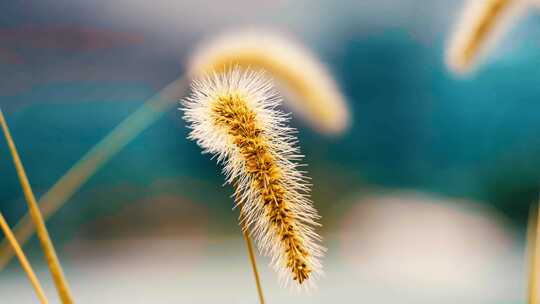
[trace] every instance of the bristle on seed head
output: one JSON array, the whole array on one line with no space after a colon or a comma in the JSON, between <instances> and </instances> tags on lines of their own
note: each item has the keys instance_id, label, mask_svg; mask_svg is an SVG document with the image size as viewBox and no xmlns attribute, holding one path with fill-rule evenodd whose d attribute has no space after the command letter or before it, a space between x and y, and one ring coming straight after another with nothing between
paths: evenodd
<instances>
[{"instance_id":1,"label":"bristle on seed head","mask_svg":"<svg viewBox=\"0 0 540 304\"><path fill-rule=\"evenodd\" d=\"M221 72L235 65L245 68L259 69L268 72L276 81L287 97L286 104L293 112L298 114L315 129L322 133L335 135L343 133L350 125L350 113L346 102L337 85L321 62L306 49L294 42L276 34L260 31L248 31L226 34L205 44L196 51L194 56L189 63L190 73L195 76L215 71Z\"/></svg>"},{"instance_id":2,"label":"bristle on seed head","mask_svg":"<svg viewBox=\"0 0 540 304\"><path fill-rule=\"evenodd\" d=\"M280 274L281 281L286 285L292 281L296 282L295 286L310 287L314 278L322 272L320 260L325 250L320 244L320 237L313 231L319 217L309 198L309 186L303 173L299 170L301 155L296 143L293 129L287 126L288 116L276 109L280 102L280 97L274 91L271 83L263 73L243 70L235 68L205 76L193 82L191 95L183 101L184 118L191 129L189 138L195 141L202 147L204 152L216 155L219 163L223 163L223 169L227 182L235 186L235 197L244 219L242 227L248 230L255 239L262 253L271 257L274 269Z\"/></svg>"},{"instance_id":3,"label":"bristle on seed head","mask_svg":"<svg viewBox=\"0 0 540 304\"><path fill-rule=\"evenodd\" d=\"M457 75L465 75L472 71L473 67L477 64L481 56L494 46L497 41L509 28L513 21L523 13L529 4L530 0L468 0L467 4L464 8L447 46L446 59L447 66Z\"/></svg>"}]
</instances>

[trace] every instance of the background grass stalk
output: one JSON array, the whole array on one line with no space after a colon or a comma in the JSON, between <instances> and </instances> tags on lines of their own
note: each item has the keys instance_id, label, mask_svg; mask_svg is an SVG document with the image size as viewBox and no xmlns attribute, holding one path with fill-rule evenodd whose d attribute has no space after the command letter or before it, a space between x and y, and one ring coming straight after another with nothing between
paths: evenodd
<instances>
[{"instance_id":1,"label":"background grass stalk","mask_svg":"<svg viewBox=\"0 0 540 304\"><path fill-rule=\"evenodd\" d=\"M527 244L528 258L529 268L528 291L528 304L538 304L538 273L539 257L540 231L540 223L538 220L538 206L533 205L530 209L529 216L527 232Z\"/></svg>"},{"instance_id":2,"label":"background grass stalk","mask_svg":"<svg viewBox=\"0 0 540 304\"><path fill-rule=\"evenodd\" d=\"M1 109L0 111L0 123L11 153L13 158L13 162L15 166L24 195L27 202L31 218L36 228L39 240L45 255L46 261L54 281L58 294L63 304L73 303L73 299L66 279L60 264L45 224L44 220L40 211L23 166L10 133Z\"/></svg>"},{"instance_id":3,"label":"background grass stalk","mask_svg":"<svg viewBox=\"0 0 540 304\"><path fill-rule=\"evenodd\" d=\"M122 122L88 152L70 169L41 197L39 204L44 218L46 219L55 214L72 196L79 189L102 167L115 155L120 151L132 140L144 130L157 120L167 111L174 107L186 91L187 87L185 78L178 78L149 99L137 110ZM36 230L28 213L17 223L14 229L15 236L23 246ZM0 271L8 264L14 253L8 243L4 241L0 245Z\"/></svg>"},{"instance_id":4,"label":"background grass stalk","mask_svg":"<svg viewBox=\"0 0 540 304\"><path fill-rule=\"evenodd\" d=\"M5 219L2 213L0 211L0 227L4 233L7 240L12 247L19 260L22 267L33 287L39 300L43 304L47 304L48 302L41 285L31 266L26 257L22 249L18 243L10 228Z\"/></svg>"}]
</instances>

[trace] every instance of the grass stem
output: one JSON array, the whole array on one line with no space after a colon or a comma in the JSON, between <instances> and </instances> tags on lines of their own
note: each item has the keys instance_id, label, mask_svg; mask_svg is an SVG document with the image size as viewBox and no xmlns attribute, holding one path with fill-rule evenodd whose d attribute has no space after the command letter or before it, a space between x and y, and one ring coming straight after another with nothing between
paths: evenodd
<instances>
[{"instance_id":1,"label":"grass stem","mask_svg":"<svg viewBox=\"0 0 540 304\"><path fill-rule=\"evenodd\" d=\"M45 295L42 287L39 281L20 246L1 212L0 213L0 227L4 233L7 240L10 244L19 260L21 265L24 270L34 289L39 299L41 304L47 304L48 301Z\"/></svg>"},{"instance_id":2,"label":"grass stem","mask_svg":"<svg viewBox=\"0 0 540 304\"><path fill-rule=\"evenodd\" d=\"M260 304L264 304L265 303L263 291L257 266L252 242L248 232L244 229L242 229L243 238L244 238L248 252L249 257L254 277L257 289ZM242 215L241 218L242 220Z\"/></svg>"},{"instance_id":3,"label":"grass stem","mask_svg":"<svg viewBox=\"0 0 540 304\"><path fill-rule=\"evenodd\" d=\"M31 187L15 145L2 112L0 109L0 124L8 144L24 195L28 205L30 215L35 226L40 243L44 252L45 258L55 284L58 293L62 303L67 304L73 303L73 299L71 295L67 281L65 277L54 248L41 213Z\"/></svg>"},{"instance_id":4,"label":"grass stem","mask_svg":"<svg viewBox=\"0 0 540 304\"><path fill-rule=\"evenodd\" d=\"M533 205L530 209L529 216L527 232L527 249L529 274L528 285L528 304L538 304L538 271L539 257L540 231L540 223L538 220L538 207Z\"/></svg>"}]
</instances>

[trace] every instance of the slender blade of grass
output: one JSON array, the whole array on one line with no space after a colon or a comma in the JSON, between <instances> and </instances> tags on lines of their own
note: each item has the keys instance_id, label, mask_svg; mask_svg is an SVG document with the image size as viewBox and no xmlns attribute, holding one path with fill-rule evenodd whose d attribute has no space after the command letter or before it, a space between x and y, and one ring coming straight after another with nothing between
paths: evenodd
<instances>
[{"instance_id":1,"label":"slender blade of grass","mask_svg":"<svg viewBox=\"0 0 540 304\"><path fill-rule=\"evenodd\" d=\"M245 219L242 210L242 208L238 208L240 212L239 221L241 228L243 237L248 251L248 255L253 273L255 281L259 299L260 304L265 304L264 294L257 266L256 259L254 251L253 246L249 233L248 228L245 223ZM240 201L237 193L234 197L236 202ZM237 188L237 184L235 181L235 188Z\"/></svg>"},{"instance_id":2,"label":"slender blade of grass","mask_svg":"<svg viewBox=\"0 0 540 304\"><path fill-rule=\"evenodd\" d=\"M250 261L255 281L257 289L260 304L265 304L264 296L261 282L259 274L257 267L256 260L251 239L249 235L249 232L245 230L247 229L242 229L243 238L244 238L248 252L248 254ZM240 222L244 222L242 220L242 214L241 217Z\"/></svg>"},{"instance_id":3,"label":"slender blade of grass","mask_svg":"<svg viewBox=\"0 0 540 304\"><path fill-rule=\"evenodd\" d=\"M528 304L538 304L538 288L539 276L538 269L540 257L540 252L539 248L540 244L540 223L538 220L538 206L532 205L530 209L529 216L527 231L527 249L529 274L528 283Z\"/></svg>"},{"instance_id":4,"label":"slender blade of grass","mask_svg":"<svg viewBox=\"0 0 540 304\"><path fill-rule=\"evenodd\" d=\"M47 264L52 276L58 293L60 298L64 304L73 303L73 299L66 279L59 261L53 244L50 237L40 210L32 190L21 160L18 153L8 127L3 114L0 109L0 124L9 147L17 173L28 207L32 222L35 225L39 240L45 256Z\"/></svg>"},{"instance_id":5,"label":"slender blade of grass","mask_svg":"<svg viewBox=\"0 0 540 304\"><path fill-rule=\"evenodd\" d=\"M12 232L4 217L0 211L0 227L4 233L7 240L12 247L15 253L19 260L22 267L33 287L39 300L43 304L47 304L48 302L42 287L39 281L26 257L23 251Z\"/></svg>"}]
</instances>

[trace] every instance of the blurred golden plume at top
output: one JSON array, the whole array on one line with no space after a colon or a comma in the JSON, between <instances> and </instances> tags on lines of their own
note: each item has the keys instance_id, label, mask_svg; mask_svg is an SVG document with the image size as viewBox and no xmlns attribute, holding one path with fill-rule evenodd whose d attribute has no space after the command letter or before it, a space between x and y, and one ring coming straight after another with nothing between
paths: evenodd
<instances>
[{"instance_id":1,"label":"blurred golden plume at top","mask_svg":"<svg viewBox=\"0 0 540 304\"><path fill-rule=\"evenodd\" d=\"M525 10L531 2L527 0L470 0L465 6L460 17L454 27L454 32L449 41L446 52L446 63L450 70L457 74L464 75L472 71L480 58L489 48L494 46L498 39L508 30L510 26Z\"/></svg>"},{"instance_id":2,"label":"blurred golden plume at top","mask_svg":"<svg viewBox=\"0 0 540 304\"><path fill-rule=\"evenodd\" d=\"M210 71L221 72L233 66L261 69L269 73L276 80L277 84L286 96L286 104L292 111L300 116L319 132L330 135L342 134L350 125L350 114L347 104L336 83L319 60L307 50L295 42L273 33L258 31L242 31L225 34L208 42L197 50L189 63L189 73L194 76L205 74Z\"/></svg>"}]
</instances>

